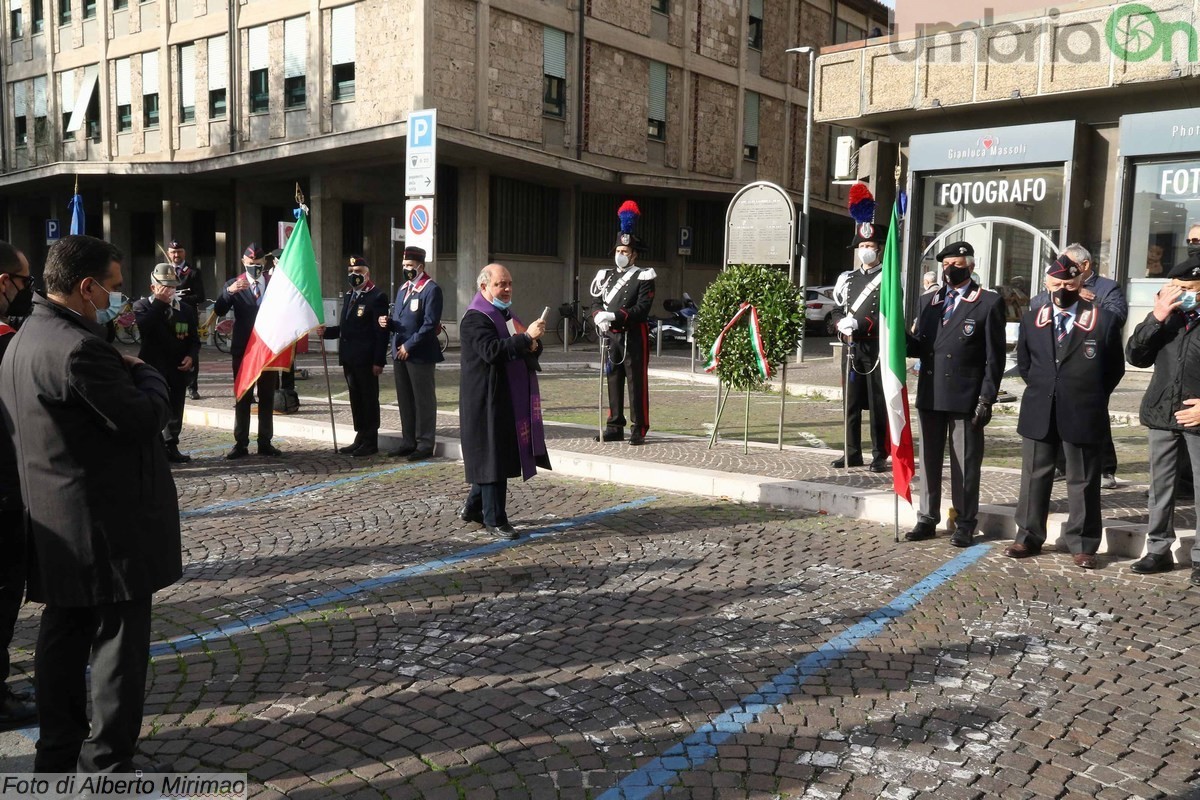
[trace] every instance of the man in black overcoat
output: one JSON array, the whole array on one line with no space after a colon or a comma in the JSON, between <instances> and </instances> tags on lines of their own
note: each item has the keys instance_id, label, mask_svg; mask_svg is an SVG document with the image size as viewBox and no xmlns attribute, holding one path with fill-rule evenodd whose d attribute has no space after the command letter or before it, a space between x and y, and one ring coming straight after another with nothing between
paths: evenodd
<instances>
[{"instance_id":1,"label":"man in black overcoat","mask_svg":"<svg viewBox=\"0 0 1200 800\"><path fill-rule=\"evenodd\" d=\"M1017 432L1023 437L1021 488L1016 513L1017 536L1004 554L1016 559L1039 554L1047 538L1046 528L1057 455L1060 447L1065 457L1069 513L1063 536L1077 566L1094 570L1102 534L1100 494L1102 453L1109 425L1108 398L1126 372L1121 340L1122 317L1080 295L1086 274L1065 252L1047 269L1045 286L1052 303L1030 310L1021 319L1017 351L1018 370L1028 386L1022 398Z\"/></svg>"},{"instance_id":2,"label":"man in black overcoat","mask_svg":"<svg viewBox=\"0 0 1200 800\"><path fill-rule=\"evenodd\" d=\"M464 520L483 524L489 533L501 539L516 539L519 535L509 523L506 511L507 479L520 476L527 480L535 474L538 467L550 469L542 426L541 404L536 375L546 321L540 318L526 327L511 313L512 279L508 270L500 264L488 264L477 278L479 290L460 322L461 365L460 370L460 435L466 479L472 488L458 515Z\"/></svg>"},{"instance_id":3,"label":"man in black overcoat","mask_svg":"<svg viewBox=\"0 0 1200 800\"><path fill-rule=\"evenodd\" d=\"M181 242L173 239L167 245L167 255L170 263L173 267L179 282L177 293L180 303L190 306L199 321L200 306L207 300L204 278L199 268L189 263L186 258L186 250ZM198 390L199 354L198 351L193 363L189 385L192 400L201 400Z\"/></svg>"},{"instance_id":4,"label":"man in black overcoat","mask_svg":"<svg viewBox=\"0 0 1200 800\"><path fill-rule=\"evenodd\" d=\"M160 372L105 342L101 321L119 309L122 253L108 243L88 236L66 236L49 249L44 270L46 297L35 297L33 311L13 340L0 367L0 405L4 427L16 450L29 536L28 599L45 604L34 658L40 733L33 767L38 772L133 772L149 659L152 593L176 581L182 574L180 528L177 495L160 434L169 417L169 390ZM87 687L89 666L92 713L89 721Z\"/></svg>"}]
</instances>

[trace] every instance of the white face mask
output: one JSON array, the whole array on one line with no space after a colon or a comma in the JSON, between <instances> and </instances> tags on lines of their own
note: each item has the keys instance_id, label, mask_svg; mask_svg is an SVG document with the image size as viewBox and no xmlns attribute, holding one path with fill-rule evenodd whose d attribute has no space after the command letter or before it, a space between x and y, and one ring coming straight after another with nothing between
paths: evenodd
<instances>
[{"instance_id":1,"label":"white face mask","mask_svg":"<svg viewBox=\"0 0 1200 800\"><path fill-rule=\"evenodd\" d=\"M629 256L623 253L617 253L614 258L616 266L620 269L625 269L629 264Z\"/></svg>"},{"instance_id":2,"label":"white face mask","mask_svg":"<svg viewBox=\"0 0 1200 800\"><path fill-rule=\"evenodd\" d=\"M857 249L857 254L861 263L869 267L875 264L878 259L878 254L876 250L872 248L861 247Z\"/></svg>"}]
</instances>

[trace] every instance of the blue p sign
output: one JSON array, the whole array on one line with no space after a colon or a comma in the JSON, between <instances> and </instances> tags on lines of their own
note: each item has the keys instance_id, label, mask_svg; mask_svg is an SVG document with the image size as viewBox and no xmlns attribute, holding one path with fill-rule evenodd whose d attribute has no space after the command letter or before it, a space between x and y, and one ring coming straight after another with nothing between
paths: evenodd
<instances>
[{"instance_id":1,"label":"blue p sign","mask_svg":"<svg viewBox=\"0 0 1200 800\"><path fill-rule=\"evenodd\" d=\"M434 131L432 123L432 116L428 114L411 115L409 134L412 138L411 147L416 148L425 148L432 147L434 143Z\"/></svg>"},{"instance_id":2,"label":"blue p sign","mask_svg":"<svg viewBox=\"0 0 1200 800\"><path fill-rule=\"evenodd\" d=\"M58 219L47 219L45 222L45 236L47 245L55 244L61 237L61 227Z\"/></svg>"}]
</instances>

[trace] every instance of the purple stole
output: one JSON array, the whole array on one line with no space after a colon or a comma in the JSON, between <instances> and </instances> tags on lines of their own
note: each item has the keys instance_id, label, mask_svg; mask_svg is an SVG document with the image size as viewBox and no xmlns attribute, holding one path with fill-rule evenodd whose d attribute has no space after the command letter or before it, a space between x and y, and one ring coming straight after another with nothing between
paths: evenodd
<instances>
[{"instance_id":1,"label":"purple stole","mask_svg":"<svg viewBox=\"0 0 1200 800\"><path fill-rule=\"evenodd\" d=\"M537 375L529 370L523 360L517 359L506 363L506 374L516 428L523 479L527 480L535 475L537 457L546 455L541 403ZM467 309L485 314L493 323L500 339L511 338L504 314L478 291ZM523 331L524 325L512 314L513 324Z\"/></svg>"}]
</instances>

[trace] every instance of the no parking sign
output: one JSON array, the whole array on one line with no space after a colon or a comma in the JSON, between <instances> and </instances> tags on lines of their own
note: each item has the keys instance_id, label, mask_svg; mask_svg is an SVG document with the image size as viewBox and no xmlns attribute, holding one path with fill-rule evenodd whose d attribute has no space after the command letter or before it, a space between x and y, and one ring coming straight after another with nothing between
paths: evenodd
<instances>
[{"instance_id":1,"label":"no parking sign","mask_svg":"<svg viewBox=\"0 0 1200 800\"><path fill-rule=\"evenodd\" d=\"M432 197L420 199L407 199L406 204L405 226L406 228L405 245L420 247L425 250L429 261L434 261L433 211L434 205Z\"/></svg>"}]
</instances>

